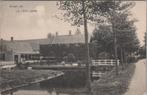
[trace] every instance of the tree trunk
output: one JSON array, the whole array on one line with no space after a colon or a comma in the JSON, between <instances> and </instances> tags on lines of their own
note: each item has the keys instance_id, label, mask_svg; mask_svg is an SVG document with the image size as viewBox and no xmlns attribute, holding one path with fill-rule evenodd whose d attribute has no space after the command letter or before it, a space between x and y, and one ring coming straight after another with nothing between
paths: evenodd
<instances>
[{"instance_id":1,"label":"tree trunk","mask_svg":"<svg viewBox=\"0 0 147 95\"><path fill-rule=\"evenodd\" d=\"M83 12L84 25L85 39L85 45L86 51L85 49L86 54L85 52L86 56L86 61L87 75L87 84L88 92L92 93L91 92L91 72L90 68L91 70L90 64L91 62L89 56L89 51L88 38L88 31L87 22L87 18L85 10L85 2L86 1L82 0Z\"/></svg>"},{"instance_id":2,"label":"tree trunk","mask_svg":"<svg viewBox=\"0 0 147 95\"><path fill-rule=\"evenodd\" d=\"M123 48L121 46L121 60L122 68L124 69L125 68L123 56Z\"/></svg>"},{"instance_id":3,"label":"tree trunk","mask_svg":"<svg viewBox=\"0 0 147 95\"><path fill-rule=\"evenodd\" d=\"M127 55L124 49L124 60L125 68L127 65Z\"/></svg>"},{"instance_id":4,"label":"tree trunk","mask_svg":"<svg viewBox=\"0 0 147 95\"><path fill-rule=\"evenodd\" d=\"M13 95L13 92L10 92L10 95Z\"/></svg>"}]
</instances>

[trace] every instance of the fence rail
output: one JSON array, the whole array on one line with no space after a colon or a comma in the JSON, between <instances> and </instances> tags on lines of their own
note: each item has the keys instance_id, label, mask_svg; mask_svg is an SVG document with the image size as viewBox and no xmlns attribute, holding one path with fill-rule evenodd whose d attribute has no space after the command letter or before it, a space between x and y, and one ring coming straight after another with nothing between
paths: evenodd
<instances>
[{"instance_id":1,"label":"fence rail","mask_svg":"<svg viewBox=\"0 0 147 95\"><path fill-rule=\"evenodd\" d=\"M116 64L119 65L120 63L120 61L119 60L111 59L99 59L97 60L92 60L92 66L93 66L97 68L101 68L103 70L101 71L102 70L98 71L92 71L92 76L93 78L100 77L107 73L108 72L110 72L108 71L114 69L112 68L116 66ZM108 69L109 67L109 70L106 70Z\"/></svg>"},{"instance_id":2,"label":"fence rail","mask_svg":"<svg viewBox=\"0 0 147 95\"><path fill-rule=\"evenodd\" d=\"M15 67L16 65L14 61L0 61L0 68L4 69L5 68L9 68L10 69Z\"/></svg>"},{"instance_id":3,"label":"fence rail","mask_svg":"<svg viewBox=\"0 0 147 95\"><path fill-rule=\"evenodd\" d=\"M116 62L118 66L120 63L120 61L119 60L111 59L99 59L97 60L92 60L92 66L103 66L101 65L106 66L115 66Z\"/></svg>"}]
</instances>

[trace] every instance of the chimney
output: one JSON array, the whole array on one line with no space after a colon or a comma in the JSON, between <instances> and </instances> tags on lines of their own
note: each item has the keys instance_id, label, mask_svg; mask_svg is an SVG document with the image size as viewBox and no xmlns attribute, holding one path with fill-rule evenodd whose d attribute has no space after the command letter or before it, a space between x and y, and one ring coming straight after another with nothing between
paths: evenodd
<instances>
[{"instance_id":1,"label":"chimney","mask_svg":"<svg viewBox=\"0 0 147 95\"><path fill-rule=\"evenodd\" d=\"M75 33L75 35L77 35L81 34L80 29L78 27Z\"/></svg>"},{"instance_id":2,"label":"chimney","mask_svg":"<svg viewBox=\"0 0 147 95\"><path fill-rule=\"evenodd\" d=\"M69 31L69 35L72 35L72 31L70 29Z\"/></svg>"},{"instance_id":3,"label":"chimney","mask_svg":"<svg viewBox=\"0 0 147 95\"><path fill-rule=\"evenodd\" d=\"M11 41L12 43L14 39L12 38L14 37L11 37Z\"/></svg>"},{"instance_id":4,"label":"chimney","mask_svg":"<svg viewBox=\"0 0 147 95\"><path fill-rule=\"evenodd\" d=\"M58 32L56 32L56 36L58 36Z\"/></svg>"}]
</instances>

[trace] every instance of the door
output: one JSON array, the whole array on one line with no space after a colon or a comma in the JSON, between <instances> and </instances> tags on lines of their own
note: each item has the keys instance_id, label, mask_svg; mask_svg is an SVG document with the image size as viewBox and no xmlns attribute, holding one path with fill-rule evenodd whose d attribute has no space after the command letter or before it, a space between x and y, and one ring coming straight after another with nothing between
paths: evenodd
<instances>
[{"instance_id":1,"label":"door","mask_svg":"<svg viewBox=\"0 0 147 95\"><path fill-rule=\"evenodd\" d=\"M14 58L15 63L18 64L18 55L15 55Z\"/></svg>"}]
</instances>

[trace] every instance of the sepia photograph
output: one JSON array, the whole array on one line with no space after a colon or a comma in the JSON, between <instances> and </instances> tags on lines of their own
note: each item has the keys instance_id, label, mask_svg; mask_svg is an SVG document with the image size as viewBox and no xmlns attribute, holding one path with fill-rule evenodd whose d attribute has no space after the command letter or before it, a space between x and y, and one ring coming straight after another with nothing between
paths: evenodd
<instances>
[{"instance_id":1,"label":"sepia photograph","mask_svg":"<svg viewBox=\"0 0 147 95\"><path fill-rule=\"evenodd\" d=\"M73 0L0 0L0 95L147 95L147 50L146 52L147 46L147 0Z\"/></svg>"}]
</instances>

